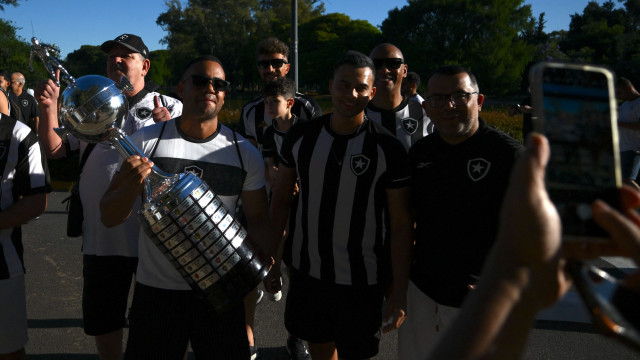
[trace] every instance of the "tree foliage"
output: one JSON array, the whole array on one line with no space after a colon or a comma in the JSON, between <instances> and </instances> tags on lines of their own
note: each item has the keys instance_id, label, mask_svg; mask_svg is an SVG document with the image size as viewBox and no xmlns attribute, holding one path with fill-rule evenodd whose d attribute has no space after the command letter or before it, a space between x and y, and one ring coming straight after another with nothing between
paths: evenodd
<instances>
[{"instance_id":1,"label":"tree foliage","mask_svg":"<svg viewBox=\"0 0 640 360\"><path fill-rule=\"evenodd\" d=\"M374 46L382 41L382 33L367 21L351 19L345 14L332 13L312 20L300 26L299 31L300 50L299 70L299 83L321 90L328 88L328 82L333 74L333 67L338 58L348 50L355 50L368 54Z\"/></svg>"},{"instance_id":2,"label":"tree foliage","mask_svg":"<svg viewBox=\"0 0 640 360\"><path fill-rule=\"evenodd\" d=\"M166 2L168 9L158 17L157 22L168 34L163 40L169 50L170 68L182 68L191 59L198 55L210 54L219 57L227 71L227 79L233 82L246 82L253 78L255 71L255 59L254 50L256 42L283 30L290 21L290 0L189 0L187 5L183 8L179 0L171 0ZM299 15L301 19L310 19L324 12L324 6L316 0L299 1ZM175 76L172 81L178 81Z\"/></svg>"},{"instance_id":3,"label":"tree foliage","mask_svg":"<svg viewBox=\"0 0 640 360\"><path fill-rule=\"evenodd\" d=\"M101 50L99 46L89 45L82 45L79 49L72 52L67 55L64 65L70 74L76 78L87 75L99 75L106 76L106 71L107 55Z\"/></svg>"},{"instance_id":4,"label":"tree foliage","mask_svg":"<svg viewBox=\"0 0 640 360\"><path fill-rule=\"evenodd\" d=\"M0 0L0 11L4 11L4 6L10 5L11 6L18 6L18 0Z\"/></svg>"},{"instance_id":5,"label":"tree foliage","mask_svg":"<svg viewBox=\"0 0 640 360\"><path fill-rule=\"evenodd\" d=\"M520 82L521 74L533 53L533 46L524 41L521 34L534 31L530 5L523 5L523 0L409 0L409 4L400 9L391 10L388 17L382 24L383 35L386 40L397 45L403 52L410 68L420 73L428 73L439 66L447 64L458 64L466 66L475 73L485 92L496 94L503 94L514 90Z\"/></svg>"},{"instance_id":6,"label":"tree foliage","mask_svg":"<svg viewBox=\"0 0 640 360\"><path fill-rule=\"evenodd\" d=\"M36 82L48 76L40 60L36 57L33 62L33 73L31 70L30 61L30 44L16 34L17 28L11 23L0 18L0 69L9 72L20 72L25 75L27 88L33 88Z\"/></svg>"}]
</instances>

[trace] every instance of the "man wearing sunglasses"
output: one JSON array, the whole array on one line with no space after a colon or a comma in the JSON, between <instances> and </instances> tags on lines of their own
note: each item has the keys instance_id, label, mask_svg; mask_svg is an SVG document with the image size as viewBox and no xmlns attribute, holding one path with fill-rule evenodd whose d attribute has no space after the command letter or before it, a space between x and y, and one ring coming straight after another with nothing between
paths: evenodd
<instances>
[{"instance_id":1,"label":"man wearing sunglasses","mask_svg":"<svg viewBox=\"0 0 640 360\"><path fill-rule=\"evenodd\" d=\"M435 132L418 141L410 150L413 183L412 194L416 228L415 243L407 301L408 319L400 330L398 351L400 360L425 359L451 323L468 292L474 285L497 233L500 208L509 180L512 167L523 148L518 141L487 125L479 116L484 100L474 75L464 68L457 66L446 66L439 69L428 79L423 106L435 126Z\"/></svg>"},{"instance_id":2,"label":"man wearing sunglasses","mask_svg":"<svg viewBox=\"0 0 640 360\"><path fill-rule=\"evenodd\" d=\"M401 141L407 150L418 140L430 133L433 128L429 119L424 112L421 105L402 95L402 84L407 74L408 67L404 60L403 54L395 45L383 43L376 46L372 51L370 55L374 63L376 70L375 84L377 91L374 97L367 107L366 114L372 120L381 124Z\"/></svg>"},{"instance_id":3,"label":"man wearing sunglasses","mask_svg":"<svg viewBox=\"0 0 640 360\"><path fill-rule=\"evenodd\" d=\"M184 103L182 115L169 121L144 128L132 135L131 140L146 154L154 154L151 160L134 155L125 160L103 197L101 203L102 220L108 226L115 226L135 214L133 205L143 192L144 179L148 176L154 163L161 169L170 173L180 173L194 170L202 180L210 185L233 215L238 198L242 199L249 237L258 245L275 243L269 221L263 162L261 155L251 144L218 121L218 115L224 103L225 93L229 87L222 64L217 58L209 55L197 58L188 64L178 86L178 92ZM130 327L125 359L182 359L189 341L197 359L249 359L250 353L245 327L243 301L233 302L224 312L212 310L209 303L202 300L144 232L140 229L140 254L130 318Z\"/></svg>"},{"instance_id":4,"label":"man wearing sunglasses","mask_svg":"<svg viewBox=\"0 0 640 360\"><path fill-rule=\"evenodd\" d=\"M265 83L287 75L290 69L290 65L288 61L289 51L289 47L283 42L276 38L268 38L261 41L257 46L257 67L261 77ZM259 96L244 106L242 113L242 124L244 131L244 136L253 144L261 150L264 132L272 123L272 119L266 114L263 97ZM294 104L291 112L300 120L311 119L322 115L322 110L316 101L312 97L299 93L295 93Z\"/></svg>"},{"instance_id":5,"label":"man wearing sunglasses","mask_svg":"<svg viewBox=\"0 0 640 360\"><path fill-rule=\"evenodd\" d=\"M81 162L79 185L80 198L83 206L82 234L83 238L83 320L85 333L95 337L97 349L101 359L120 359L122 355L122 338L131 280L137 265L139 224L134 217L118 227L107 228L101 223L98 209L100 198L107 188L121 158L109 142L89 144L70 135L63 141L52 129L58 127L57 103L60 89L52 79L39 83L34 94L39 103L41 118L38 132L40 141L48 158L62 158L78 152ZM114 39L104 42L100 49L108 54L106 68L107 76L118 84L125 75L135 90L126 93L129 105L129 111L123 129L128 136L146 126L181 115L182 105L179 100L155 92L157 85L145 81L145 76L150 69L149 50L140 37L132 34L122 34Z\"/></svg>"},{"instance_id":6,"label":"man wearing sunglasses","mask_svg":"<svg viewBox=\"0 0 640 360\"><path fill-rule=\"evenodd\" d=\"M276 38L268 38L263 40L257 45L258 71L265 84L276 79L285 77L289 71L290 65L288 61L289 47L283 42ZM273 121L266 112L263 96L260 96L243 106L241 123L243 135L257 148L262 151L265 130L272 125ZM294 98L294 103L291 109L291 114L295 115L298 122L302 122L322 115L322 111L319 105L312 97L296 92ZM247 323L247 333L252 349L256 349L254 342L252 330L256 303L260 301L262 297L261 290L257 290L248 296L246 301ZM303 342L293 337L287 337L287 348L293 360L309 360L309 354Z\"/></svg>"}]
</instances>

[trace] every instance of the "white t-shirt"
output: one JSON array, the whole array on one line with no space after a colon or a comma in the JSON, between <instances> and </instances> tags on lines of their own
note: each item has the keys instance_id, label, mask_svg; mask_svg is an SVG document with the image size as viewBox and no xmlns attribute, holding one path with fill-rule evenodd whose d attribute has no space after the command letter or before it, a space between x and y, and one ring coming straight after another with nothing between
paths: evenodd
<instances>
[{"instance_id":1,"label":"white t-shirt","mask_svg":"<svg viewBox=\"0 0 640 360\"><path fill-rule=\"evenodd\" d=\"M134 134L130 139L146 154L151 154L155 148L152 159L157 168L169 173L193 172L208 184L226 206L230 213L234 213L236 202L242 191L259 190L265 186L263 159L257 149L241 136L236 134L242 161L238 155L238 151L235 144L232 130L222 124L211 137L204 139L190 139L176 126L178 120L174 119L167 122L160 141L156 146L163 124L158 124L146 128ZM140 227L139 260L136 278L142 284L159 288L177 290L187 290L191 288Z\"/></svg>"},{"instance_id":2,"label":"white t-shirt","mask_svg":"<svg viewBox=\"0 0 640 360\"><path fill-rule=\"evenodd\" d=\"M138 250L138 221L133 216L124 223L111 228L104 226L100 219L100 210L99 203L121 161L121 156L109 142L97 143L82 169L79 189L83 207L83 253L87 255L136 257ZM154 96L162 96L158 92L150 92L130 109L128 116L123 127L124 132L129 135L146 126L154 124L151 112L154 107ZM182 104L179 100L166 96L162 97L172 117L178 117L182 112ZM79 140L72 135L68 135L70 150L80 149L80 157L84 152L88 143ZM138 202L134 211L140 207Z\"/></svg>"},{"instance_id":3,"label":"white t-shirt","mask_svg":"<svg viewBox=\"0 0 640 360\"><path fill-rule=\"evenodd\" d=\"M620 151L640 150L640 131L625 128L619 126L619 143ZM618 118L620 122L631 123L636 123L640 122L640 98L634 100L625 102L619 107Z\"/></svg>"}]
</instances>

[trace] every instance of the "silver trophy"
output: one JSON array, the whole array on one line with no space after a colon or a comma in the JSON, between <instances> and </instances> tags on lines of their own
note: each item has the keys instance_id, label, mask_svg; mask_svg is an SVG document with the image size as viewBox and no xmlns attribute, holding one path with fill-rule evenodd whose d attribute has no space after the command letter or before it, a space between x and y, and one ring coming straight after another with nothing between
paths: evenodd
<instances>
[{"instance_id":1,"label":"silver trophy","mask_svg":"<svg viewBox=\"0 0 640 360\"><path fill-rule=\"evenodd\" d=\"M137 217L149 237L195 291L208 301L217 310L221 311L232 302L242 300L268 273L268 263L264 254L246 240L247 232L240 223L228 210L213 190L193 173L169 174L154 166L151 173L146 180L143 207ZM59 99L59 120L62 125L55 131L62 137L69 133L82 140L89 142L110 141L124 158L134 155L146 157L121 129L128 114L128 101L123 93L134 89L124 76L119 84L103 76L89 75L74 79L51 53L56 54L55 48L39 42L36 38L32 38L31 60L35 54L42 60L48 72L55 78L55 70L61 70L61 80L68 85Z\"/></svg>"}]
</instances>

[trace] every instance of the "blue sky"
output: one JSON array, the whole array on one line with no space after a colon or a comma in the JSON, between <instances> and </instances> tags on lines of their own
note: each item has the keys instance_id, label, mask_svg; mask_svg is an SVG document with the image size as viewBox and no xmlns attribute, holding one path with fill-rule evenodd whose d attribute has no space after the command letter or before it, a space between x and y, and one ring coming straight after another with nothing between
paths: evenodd
<instances>
[{"instance_id":1,"label":"blue sky","mask_svg":"<svg viewBox=\"0 0 640 360\"><path fill-rule=\"evenodd\" d=\"M11 20L15 26L21 28L17 34L28 41L34 35L44 42L57 44L61 49L62 57L85 44L98 45L123 33L133 33L141 36L151 51L164 48L160 41L166 34L155 22L159 14L166 11L164 0L111 0L105 1L83 0L19 0L19 7L5 7L4 12L0 12L0 17L6 20ZM351 18L366 20L378 27L388 15L388 11L396 7L402 7L407 4L406 0L373 1L369 0L324 0L326 13L338 12L348 14ZM582 12L589 0L525 0L525 4L531 4L534 17L544 11L548 21L545 30L549 32L555 30L568 29L571 14Z\"/></svg>"}]
</instances>

